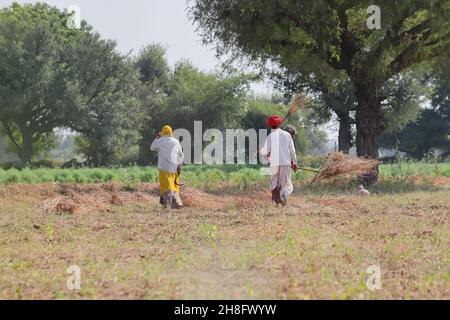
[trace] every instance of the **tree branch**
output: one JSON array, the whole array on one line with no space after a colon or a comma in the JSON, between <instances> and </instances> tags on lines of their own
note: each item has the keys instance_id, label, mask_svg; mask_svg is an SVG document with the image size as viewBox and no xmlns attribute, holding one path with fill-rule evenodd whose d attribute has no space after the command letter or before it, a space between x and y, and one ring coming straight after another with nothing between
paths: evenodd
<instances>
[{"instance_id":1,"label":"tree branch","mask_svg":"<svg viewBox=\"0 0 450 320\"><path fill-rule=\"evenodd\" d=\"M7 135L18 150L18 152L20 152L22 151L22 147L19 143L14 137L14 134L11 128L7 122L3 120L0 120L0 122L5 130Z\"/></svg>"}]
</instances>

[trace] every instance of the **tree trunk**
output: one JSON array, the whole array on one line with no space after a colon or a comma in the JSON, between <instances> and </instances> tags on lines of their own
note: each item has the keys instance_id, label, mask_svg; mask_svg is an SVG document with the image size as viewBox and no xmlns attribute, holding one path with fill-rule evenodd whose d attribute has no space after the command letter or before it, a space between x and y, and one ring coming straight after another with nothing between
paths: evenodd
<instances>
[{"instance_id":1,"label":"tree trunk","mask_svg":"<svg viewBox=\"0 0 450 320\"><path fill-rule=\"evenodd\" d=\"M375 86L369 86L357 90L358 104L356 115L356 123L357 133L356 138L357 154L358 156L372 159L378 159L379 155L379 150L378 135L382 132L381 117L381 101L377 98ZM363 181L367 184L375 184L378 180L378 166L369 172L363 175Z\"/></svg>"},{"instance_id":2,"label":"tree trunk","mask_svg":"<svg viewBox=\"0 0 450 320\"><path fill-rule=\"evenodd\" d=\"M31 161L33 153L33 143L32 134L27 130L22 131L21 129L22 138L23 140L21 148L19 151L19 155L21 162L24 167L28 165Z\"/></svg>"},{"instance_id":3,"label":"tree trunk","mask_svg":"<svg viewBox=\"0 0 450 320\"><path fill-rule=\"evenodd\" d=\"M344 152L342 153L348 154L353 145L352 140L351 123L351 119L348 111L346 112L342 112L336 113L339 119L339 128L338 145L339 151Z\"/></svg>"}]
</instances>

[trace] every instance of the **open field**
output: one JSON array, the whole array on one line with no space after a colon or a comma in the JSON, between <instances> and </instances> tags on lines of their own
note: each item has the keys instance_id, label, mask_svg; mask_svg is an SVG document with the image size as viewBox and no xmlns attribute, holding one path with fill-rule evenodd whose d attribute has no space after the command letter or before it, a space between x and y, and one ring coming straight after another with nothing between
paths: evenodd
<instances>
[{"instance_id":1,"label":"open field","mask_svg":"<svg viewBox=\"0 0 450 320\"><path fill-rule=\"evenodd\" d=\"M0 298L60 299L73 298L217 299L309 299L320 298L343 299L397 299L450 298L450 182L444 178L428 181L424 186L418 177L403 191L398 188L407 182L395 182L388 180L381 182L378 192L369 197L358 197L348 188L333 183L316 190L297 182L297 192L286 209L271 206L264 186L248 187L247 192L229 191L220 196L189 187L184 189L184 201L188 207L181 211L164 211L158 204L157 185L153 183L63 184L7 184L0 187ZM367 268L373 265L381 266L382 290L371 291L366 288ZM81 272L81 290L70 291L65 285L69 275L66 271L70 265L79 265Z\"/></svg>"}]
</instances>

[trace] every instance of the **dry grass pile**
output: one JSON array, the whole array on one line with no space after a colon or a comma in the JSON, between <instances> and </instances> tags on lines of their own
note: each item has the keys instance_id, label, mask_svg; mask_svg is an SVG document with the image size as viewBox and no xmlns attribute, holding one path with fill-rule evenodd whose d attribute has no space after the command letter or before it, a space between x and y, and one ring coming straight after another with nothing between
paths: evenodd
<instances>
[{"instance_id":1,"label":"dry grass pile","mask_svg":"<svg viewBox=\"0 0 450 320\"><path fill-rule=\"evenodd\" d=\"M37 213L52 214L88 214L97 211L109 211L112 207L138 203L145 204L155 204L159 203L159 189L157 184L139 184L133 187L125 186L115 183L107 184L91 184L87 185L79 184L63 184L54 189L52 193L47 195L44 199L40 199L37 208ZM213 195L191 187L183 187L181 194L182 201L186 207L200 209L222 209L234 201L229 197L224 197Z\"/></svg>"},{"instance_id":2,"label":"dry grass pile","mask_svg":"<svg viewBox=\"0 0 450 320\"><path fill-rule=\"evenodd\" d=\"M75 184L59 186L58 195L43 201L37 206L37 211L41 213L50 214L78 214L89 213L96 211L108 210L112 206L120 206L131 203L147 202L155 202L155 198L151 189L143 185L132 190L122 187L118 184L110 183L111 184L91 185L83 185Z\"/></svg>"},{"instance_id":3,"label":"dry grass pile","mask_svg":"<svg viewBox=\"0 0 450 320\"><path fill-rule=\"evenodd\" d=\"M339 152L335 152L330 155L327 160L321 168L319 172L314 179L312 183L318 183L325 180L339 176L352 176L361 175L373 170L373 168L380 164L380 161L371 159L365 159L345 154Z\"/></svg>"}]
</instances>

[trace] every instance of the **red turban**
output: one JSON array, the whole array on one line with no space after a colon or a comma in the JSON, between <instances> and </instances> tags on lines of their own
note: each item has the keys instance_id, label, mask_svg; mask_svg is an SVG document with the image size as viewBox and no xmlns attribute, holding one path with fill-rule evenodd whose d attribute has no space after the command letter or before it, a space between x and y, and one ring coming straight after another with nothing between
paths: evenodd
<instances>
[{"instance_id":1,"label":"red turban","mask_svg":"<svg viewBox=\"0 0 450 320\"><path fill-rule=\"evenodd\" d=\"M271 115L267 120L267 125L271 128L280 126L284 119L280 117L277 115Z\"/></svg>"}]
</instances>

